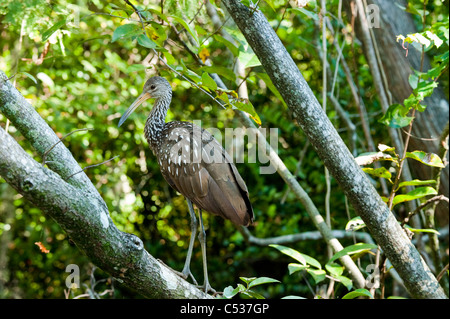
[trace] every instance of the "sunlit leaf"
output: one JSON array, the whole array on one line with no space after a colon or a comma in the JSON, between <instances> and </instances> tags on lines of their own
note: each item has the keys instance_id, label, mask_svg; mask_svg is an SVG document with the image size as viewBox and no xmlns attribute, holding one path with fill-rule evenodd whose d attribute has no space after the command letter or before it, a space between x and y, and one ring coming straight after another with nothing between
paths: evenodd
<instances>
[{"instance_id":1,"label":"sunlit leaf","mask_svg":"<svg viewBox=\"0 0 450 319\"><path fill-rule=\"evenodd\" d=\"M335 261L335 260L347 255L350 255L358 253L365 251L369 251L373 249L377 249L377 245L373 244L358 243L353 245L346 247L332 256L332 258L327 263L331 263Z\"/></svg>"},{"instance_id":2,"label":"sunlit leaf","mask_svg":"<svg viewBox=\"0 0 450 319\"><path fill-rule=\"evenodd\" d=\"M281 252L282 253L295 259L301 263L302 265L306 265L306 261L303 255L299 252L293 249L282 245L273 244L268 246L275 248Z\"/></svg>"},{"instance_id":3,"label":"sunlit leaf","mask_svg":"<svg viewBox=\"0 0 450 319\"><path fill-rule=\"evenodd\" d=\"M348 290L351 290L353 288L353 284L352 280L345 276L332 274L331 276L336 279L340 281L341 284L345 286Z\"/></svg>"},{"instance_id":4,"label":"sunlit leaf","mask_svg":"<svg viewBox=\"0 0 450 319\"><path fill-rule=\"evenodd\" d=\"M400 128L409 125L413 119L413 117L406 116L408 115L409 109L400 104L394 104L388 107L388 109L382 118L377 121L381 123L394 128Z\"/></svg>"},{"instance_id":5,"label":"sunlit leaf","mask_svg":"<svg viewBox=\"0 0 450 319\"><path fill-rule=\"evenodd\" d=\"M302 265L306 265L307 264L312 266L318 269L322 268L321 264L315 259L305 254L303 254L291 248L281 245L271 244L273 245L269 245L269 246L277 249L284 254L285 254L295 259L301 263Z\"/></svg>"},{"instance_id":6,"label":"sunlit leaf","mask_svg":"<svg viewBox=\"0 0 450 319\"><path fill-rule=\"evenodd\" d=\"M255 53L251 51L252 50L246 51L240 50L238 55L239 59L246 69L247 68L258 66L262 65Z\"/></svg>"},{"instance_id":7,"label":"sunlit leaf","mask_svg":"<svg viewBox=\"0 0 450 319\"><path fill-rule=\"evenodd\" d=\"M330 274L338 276L342 275L343 271L344 271L344 267L336 263L327 263L325 266L325 268Z\"/></svg>"},{"instance_id":8,"label":"sunlit leaf","mask_svg":"<svg viewBox=\"0 0 450 319\"><path fill-rule=\"evenodd\" d=\"M46 42L53 34L55 32L59 29L66 24L67 19L66 15L65 17L61 19L57 22L50 28L42 33L42 42Z\"/></svg>"},{"instance_id":9,"label":"sunlit leaf","mask_svg":"<svg viewBox=\"0 0 450 319\"><path fill-rule=\"evenodd\" d=\"M400 203L413 200L422 198L426 196L432 195L436 195L438 193L437 192L434 188L430 187L419 187L410 192L406 194L400 194L395 196L393 200L393 206L394 206Z\"/></svg>"},{"instance_id":10,"label":"sunlit leaf","mask_svg":"<svg viewBox=\"0 0 450 319\"><path fill-rule=\"evenodd\" d=\"M326 273L325 271L321 269L317 269L307 268L306 270L313 278L316 284L320 283L322 281L326 278Z\"/></svg>"},{"instance_id":11,"label":"sunlit leaf","mask_svg":"<svg viewBox=\"0 0 450 319\"><path fill-rule=\"evenodd\" d=\"M158 47L158 45L147 37L146 35L142 34L138 36L137 39L138 44L144 47L148 48L153 49Z\"/></svg>"},{"instance_id":12,"label":"sunlit leaf","mask_svg":"<svg viewBox=\"0 0 450 319\"><path fill-rule=\"evenodd\" d=\"M370 299L374 299L373 298L372 294L366 289L362 288L361 289L357 289L348 293L341 298L344 299L354 299L360 297L369 297Z\"/></svg>"},{"instance_id":13,"label":"sunlit leaf","mask_svg":"<svg viewBox=\"0 0 450 319\"><path fill-rule=\"evenodd\" d=\"M147 67L141 64L134 64L130 66L127 69L128 72L133 72L142 71L146 69L147 69Z\"/></svg>"},{"instance_id":14,"label":"sunlit leaf","mask_svg":"<svg viewBox=\"0 0 450 319\"><path fill-rule=\"evenodd\" d=\"M233 101L232 104L234 106L240 110L245 112L249 114L252 119L259 125L261 125L261 120L259 116L254 108L252 104L249 100L245 99L238 99L240 100Z\"/></svg>"},{"instance_id":15,"label":"sunlit leaf","mask_svg":"<svg viewBox=\"0 0 450 319\"><path fill-rule=\"evenodd\" d=\"M120 26L116 28L114 32L113 31L112 42L118 41L117 40L126 38L139 35L143 32L140 26L136 24L126 24Z\"/></svg>"},{"instance_id":16,"label":"sunlit leaf","mask_svg":"<svg viewBox=\"0 0 450 319\"><path fill-rule=\"evenodd\" d=\"M363 221L360 216L358 216L353 218L349 221L348 221L345 227L345 230L348 231L356 231L365 227L366 227L365 223Z\"/></svg>"},{"instance_id":17,"label":"sunlit leaf","mask_svg":"<svg viewBox=\"0 0 450 319\"><path fill-rule=\"evenodd\" d=\"M439 156L433 153L426 153L422 151L415 151L411 152L407 152L405 157L410 158L416 160L426 165L430 166L443 168L445 167L442 161Z\"/></svg>"},{"instance_id":18,"label":"sunlit leaf","mask_svg":"<svg viewBox=\"0 0 450 319\"><path fill-rule=\"evenodd\" d=\"M388 179L390 182L391 180L392 175L386 168L382 167L379 167L381 168L362 168L363 171L375 177L378 177Z\"/></svg>"},{"instance_id":19,"label":"sunlit leaf","mask_svg":"<svg viewBox=\"0 0 450 319\"><path fill-rule=\"evenodd\" d=\"M217 85L215 81L211 78L207 72L203 72L202 77L202 85L209 89L213 91L217 90Z\"/></svg>"},{"instance_id":20,"label":"sunlit leaf","mask_svg":"<svg viewBox=\"0 0 450 319\"><path fill-rule=\"evenodd\" d=\"M228 40L221 36L217 34L216 33L213 37L216 41L222 43L230 50L232 54L236 57L239 55L239 48L234 44Z\"/></svg>"},{"instance_id":21,"label":"sunlit leaf","mask_svg":"<svg viewBox=\"0 0 450 319\"><path fill-rule=\"evenodd\" d=\"M36 78L32 75L26 72L22 71L21 72L17 72L23 74L29 78L36 84L37 84L37 82Z\"/></svg>"},{"instance_id":22,"label":"sunlit leaf","mask_svg":"<svg viewBox=\"0 0 450 319\"><path fill-rule=\"evenodd\" d=\"M436 180L420 180L414 179L416 180L402 182L398 184L397 190L401 188L401 187L408 186L418 186L423 185L436 184Z\"/></svg>"},{"instance_id":23,"label":"sunlit leaf","mask_svg":"<svg viewBox=\"0 0 450 319\"><path fill-rule=\"evenodd\" d=\"M280 283L280 281L269 277L259 277L253 280L248 284L248 288L250 288L258 285L270 283Z\"/></svg>"},{"instance_id":24,"label":"sunlit leaf","mask_svg":"<svg viewBox=\"0 0 450 319\"><path fill-rule=\"evenodd\" d=\"M287 10L292 11L298 13L304 14L305 15L311 19L318 21L319 19L318 14L314 12L307 10L303 8L290 8Z\"/></svg>"},{"instance_id":25,"label":"sunlit leaf","mask_svg":"<svg viewBox=\"0 0 450 319\"><path fill-rule=\"evenodd\" d=\"M441 235L440 234L437 230L433 229L419 229L413 228L407 225L405 225L406 228L413 232L418 233L433 233L437 235Z\"/></svg>"},{"instance_id":26,"label":"sunlit leaf","mask_svg":"<svg viewBox=\"0 0 450 319\"><path fill-rule=\"evenodd\" d=\"M289 275L291 275L296 272L303 270L309 267L310 266L304 265L303 265L295 263L291 263L287 265L289 266L288 267Z\"/></svg>"},{"instance_id":27,"label":"sunlit leaf","mask_svg":"<svg viewBox=\"0 0 450 319\"><path fill-rule=\"evenodd\" d=\"M198 46L199 44L199 40L197 35L194 29L190 27L191 26L182 19L182 18L175 15L171 15L170 17L183 26L189 33L193 38Z\"/></svg>"}]
</instances>

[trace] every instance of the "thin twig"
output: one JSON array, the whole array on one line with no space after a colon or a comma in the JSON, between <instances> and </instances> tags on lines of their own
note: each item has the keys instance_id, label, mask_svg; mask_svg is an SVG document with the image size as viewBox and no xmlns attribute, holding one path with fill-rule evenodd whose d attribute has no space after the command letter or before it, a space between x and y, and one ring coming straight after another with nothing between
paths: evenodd
<instances>
[{"instance_id":1,"label":"thin twig","mask_svg":"<svg viewBox=\"0 0 450 319\"><path fill-rule=\"evenodd\" d=\"M418 213L423 209L429 205L433 203L436 203L440 201L447 201L445 202L449 203L449 198L443 195L438 195L429 199L425 202L418 206L413 212L409 212L407 216L406 216L401 224L402 226L408 222L411 217Z\"/></svg>"},{"instance_id":2,"label":"thin twig","mask_svg":"<svg viewBox=\"0 0 450 319\"><path fill-rule=\"evenodd\" d=\"M116 155L116 156L101 163L87 166L81 170L71 175L64 180L66 181L75 175L80 173L86 170L87 169L98 166L102 165L113 160L119 156L120 155Z\"/></svg>"},{"instance_id":3,"label":"thin twig","mask_svg":"<svg viewBox=\"0 0 450 319\"><path fill-rule=\"evenodd\" d=\"M449 267L449 263L447 263L447 264L441 271L436 278L438 282L439 282L445 273L447 270L448 272Z\"/></svg>"},{"instance_id":4,"label":"thin twig","mask_svg":"<svg viewBox=\"0 0 450 319\"><path fill-rule=\"evenodd\" d=\"M66 134L57 142L46 151L44 153L42 157L42 164L44 167L47 162L48 164L48 161L46 161L47 156L53 149L55 147L60 143L66 138L76 132L94 130L94 128L81 128L83 129L78 129Z\"/></svg>"},{"instance_id":5,"label":"thin twig","mask_svg":"<svg viewBox=\"0 0 450 319\"><path fill-rule=\"evenodd\" d=\"M165 61L161 56L155 49L151 49L162 63L173 72L182 78L187 81L192 85L207 95L223 108L226 109L226 106L204 89L181 73L176 70ZM133 8L139 17L142 27L145 36L148 38L148 36L146 32L145 27L144 21L141 15L139 10L132 4L131 4L129 0L124 0L125 2Z\"/></svg>"}]
</instances>

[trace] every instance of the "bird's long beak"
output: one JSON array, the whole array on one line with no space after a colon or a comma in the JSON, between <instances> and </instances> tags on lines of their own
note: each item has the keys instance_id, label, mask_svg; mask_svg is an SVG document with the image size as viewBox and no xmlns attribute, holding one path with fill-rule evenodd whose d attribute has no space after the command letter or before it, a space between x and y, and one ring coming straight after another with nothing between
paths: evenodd
<instances>
[{"instance_id":1,"label":"bird's long beak","mask_svg":"<svg viewBox=\"0 0 450 319\"><path fill-rule=\"evenodd\" d=\"M149 93L145 92L140 95L139 96L132 104L122 116L119 121L118 127L120 127L130 115L136 109L145 101L150 98L151 98L151 95Z\"/></svg>"}]
</instances>

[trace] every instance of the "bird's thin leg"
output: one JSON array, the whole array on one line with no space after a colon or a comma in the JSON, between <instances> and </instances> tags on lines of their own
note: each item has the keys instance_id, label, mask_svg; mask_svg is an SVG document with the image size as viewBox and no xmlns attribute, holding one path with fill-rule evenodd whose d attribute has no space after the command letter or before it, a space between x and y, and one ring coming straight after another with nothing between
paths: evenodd
<instances>
[{"instance_id":1,"label":"bird's thin leg","mask_svg":"<svg viewBox=\"0 0 450 319\"><path fill-rule=\"evenodd\" d=\"M197 221L192 203L189 199L186 198L188 204L191 221L191 235L189 244L188 251L184 266L182 271L182 275L186 278L189 276L191 277L195 285L197 285L197 282L192 274L190 270L190 265L193 249L194 244L197 231L198 224Z\"/></svg>"},{"instance_id":2,"label":"bird's thin leg","mask_svg":"<svg viewBox=\"0 0 450 319\"><path fill-rule=\"evenodd\" d=\"M199 209L199 214L200 224L201 228L199 234L199 239L201 246L203 263L204 277L204 283L201 287L206 293L209 291L216 293L216 291L212 288L210 284L209 284L207 267L206 250L206 235L203 224L202 215L202 211L203 210Z\"/></svg>"}]
</instances>

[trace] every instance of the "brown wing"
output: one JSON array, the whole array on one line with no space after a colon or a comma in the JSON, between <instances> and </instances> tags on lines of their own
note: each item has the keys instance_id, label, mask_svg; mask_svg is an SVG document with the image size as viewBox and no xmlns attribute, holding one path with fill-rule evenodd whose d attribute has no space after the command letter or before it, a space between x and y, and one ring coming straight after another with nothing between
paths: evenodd
<instances>
[{"instance_id":1,"label":"brown wing","mask_svg":"<svg viewBox=\"0 0 450 319\"><path fill-rule=\"evenodd\" d=\"M163 133L165 146L157 155L163 176L172 187L189 199L201 209L230 220L237 225L249 225L253 220L253 212L246 185L233 163L231 158L209 132L201 129L187 122L171 122L169 127Z\"/></svg>"}]
</instances>

